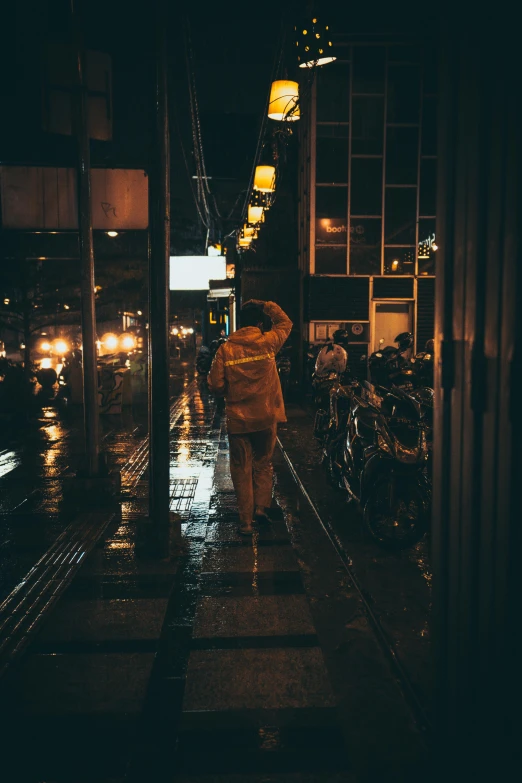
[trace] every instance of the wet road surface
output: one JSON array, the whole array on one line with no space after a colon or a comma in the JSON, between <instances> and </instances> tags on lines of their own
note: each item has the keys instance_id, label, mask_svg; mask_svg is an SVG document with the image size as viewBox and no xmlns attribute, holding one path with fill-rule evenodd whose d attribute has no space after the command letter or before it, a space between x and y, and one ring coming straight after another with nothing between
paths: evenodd
<instances>
[{"instance_id":1,"label":"wet road surface","mask_svg":"<svg viewBox=\"0 0 522 783\"><path fill-rule=\"evenodd\" d=\"M161 562L135 558L136 521L147 512L147 474L136 483L133 497L122 504L122 519L90 557L28 651L8 689L11 761L19 781L170 781L180 783L286 783L368 783L379 780L415 781L427 759L423 739L364 613L364 608L329 543L301 498L285 465L277 460L277 500L271 525L260 528L251 541L238 536L236 505L228 469L228 446L223 420L205 393L196 387L171 432L171 508L181 515L184 542L177 558ZM31 737L31 755L24 752Z\"/></svg>"}]
</instances>

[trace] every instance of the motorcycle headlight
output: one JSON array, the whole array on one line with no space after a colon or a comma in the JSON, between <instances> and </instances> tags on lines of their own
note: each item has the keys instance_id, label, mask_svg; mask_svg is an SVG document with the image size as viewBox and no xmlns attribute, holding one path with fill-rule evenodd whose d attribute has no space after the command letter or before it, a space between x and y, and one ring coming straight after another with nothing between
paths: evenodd
<instances>
[{"instance_id":1,"label":"motorcycle headlight","mask_svg":"<svg viewBox=\"0 0 522 783\"><path fill-rule=\"evenodd\" d=\"M377 440L379 449L386 453L390 456L395 456L393 449L391 445L385 437L380 433L378 433Z\"/></svg>"}]
</instances>

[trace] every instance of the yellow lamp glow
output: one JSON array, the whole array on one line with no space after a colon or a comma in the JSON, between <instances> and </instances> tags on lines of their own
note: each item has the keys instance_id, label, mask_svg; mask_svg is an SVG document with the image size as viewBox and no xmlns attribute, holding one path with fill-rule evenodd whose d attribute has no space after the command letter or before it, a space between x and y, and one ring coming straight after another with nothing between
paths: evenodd
<instances>
[{"instance_id":1,"label":"yellow lamp glow","mask_svg":"<svg viewBox=\"0 0 522 783\"><path fill-rule=\"evenodd\" d=\"M257 235L255 228L250 226L245 225L243 228L242 233L242 237L245 238L255 238Z\"/></svg>"},{"instance_id":2,"label":"yellow lamp glow","mask_svg":"<svg viewBox=\"0 0 522 783\"><path fill-rule=\"evenodd\" d=\"M41 360L40 364L40 368L43 369L51 369L52 364L51 363L51 359L49 358L45 358Z\"/></svg>"},{"instance_id":3,"label":"yellow lamp glow","mask_svg":"<svg viewBox=\"0 0 522 783\"><path fill-rule=\"evenodd\" d=\"M61 355L65 354L68 350L68 344L63 340L59 339L54 342L54 350L57 354L61 354Z\"/></svg>"},{"instance_id":4,"label":"yellow lamp glow","mask_svg":"<svg viewBox=\"0 0 522 783\"><path fill-rule=\"evenodd\" d=\"M252 241L252 237L240 237L239 242L239 247L245 248L250 246L250 245Z\"/></svg>"},{"instance_id":5,"label":"yellow lamp glow","mask_svg":"<svg viewBox=\"0 0 522 783\"><path fill-rule=\"evenodd\" d=\"M123 334L121 337L121 346L124 350L129 351L134 349L136 344L135 339L132 335L128 334Z\"/></svg>"},{"instance_id":6,"label":"yellow lamp glow","mask_svg":"<svg viewBox=\"0 0 522 783\"><path fill-rule=\"evenodd\" d=\"M275 167L273 166L260 165L256 167L254 179L254 189L267 193L275 191Z\"/></svg>"},{"instance_id":7,"label":"yellow lamp glow","mask_svg":"<svg viewBox=\"0 0 522 783\"><path fill-rule=\"evenodd\" d=\"M41 344L41 350L46 352L50 350L51 348L51 344L47 341L43 341Z\"/></svg>"},{"instance_id":8,"label":"yellow lamp glow","mask_svg":"<svg viewBox=\"0 0 522 783\"><path fill-rule=\"evenodd\" d=\"M247 222L250 224L257 224L261 222L264 218L264 212L263 207L248 205L248 213Z\"/></svg>"},{"instance_id":9,"label":"yellow lamp glow","mask_svg":"<svg viewBox=\"0 0 522 783\"><path fill-rule=\"evenodd\" d=\"M286 80L277 80L272 83L268 111L268 118L279 121L294 121L300 119L299 100L299 86L297 82Z\"/></svg>"},{"instance_id":10,"label":"yellow lamp glow","mask_svg":"<svg viewBox=\"0 0 522 783\"><path fill-rule=\"evenodd\" d=\"M110 351L115 351L118 346L118 339L115 334L110 333L106 333L102 338L102 342L106 349Z\"/></svg>"}]
</instances>

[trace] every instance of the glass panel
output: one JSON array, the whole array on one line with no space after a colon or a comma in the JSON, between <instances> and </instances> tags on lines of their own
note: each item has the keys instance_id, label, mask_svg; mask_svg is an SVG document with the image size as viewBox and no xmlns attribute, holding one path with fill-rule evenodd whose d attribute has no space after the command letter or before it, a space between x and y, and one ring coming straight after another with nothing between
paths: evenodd
<instances>
[{"instance_id":1,"label":"glass panel","mask_svg":"<svg viewBox=\"0 0 522 783\"><path fill-rule=\"evenodd\" d=\"M315 260L315 274L346 274L347 266L347 247L345 245L336 247L322 246L316 247Z\"/></svg>"},{"instance_id":2,"label":"glass panel","mask_svg":"<svg viewBox=\"0 0 522 783\"><path fill-rule=\"evenodd\" d=\"M404 127L388 127L386 133L386 184L417 184L418 170L418 128Z\"/></svg>"},{"instance_id":3,"label":"glass panel","mask_svg":"<svg viewBox=\"0 0 522 783\"><path fill-rule=\"evenodd\" d=\"M356 215L381 215L382 209L382 159L364 159L352 158L351 185L351 214Z\"/></svg>"},{"instance_id":4,"label":"glass panel","mask_svg":"<svg viewBox=\"0 0 522 783\"><path fill-rule=\"evenodd\" d=\"M436 97L425 97L423 103L421 152L425 155L437 155L437 128L436 105Z\"/></svg>"},{"instance_id":5,"label":"glass panel","mask_svg":"<svg viewBox=\"0 0 522 783\"><path fill-rule=\"evenodd\" d=\"M374 93L384 94L384 86L385 52L384 47L365 47L353 46L353 93Z\"/></svg>"},{"instance_id":6,"label":"glass panel","mask_svg":"<svg viewBox=\"0 0 522 783\"><path fill-rule=\"evenodd\" d=\"M376 96L362 96L352 98L352 154L382 154L383 144L384 98Z\"/></svg>"},{"instance_id":7,"label":"glass panel","mask_svg":"<svg viewBox=\"0 0 522 783\"><path fill-rule=\"evenodd\" d=\"M384 270L385 274L398 275L415 275L415 247L389 248L385 246L384 257Z\"/></svg>"},{"instance_id":8,"label":"glass panel","mask_svg":"<svg viewBox=\"0 0 522 783\"><path fill-rule=\"evenodd\" d=\"M381 270L381 219L361 218L355 218L351 220L350 231L350 274L380 274Z\"/></svg>"},{"instance_id":9,"label":"glass panel","mask_svg":"<svg viewBox=\"0 0 522 783\"><path fill-rule=\"evenodd\" d=\"M430 48L426 47L424 55L424 67L423 88L425 94L437 94L437 79L438 63L437 52L435 48Z\"/></svg>"},{"instance_id":10,"label":"glass panel","mask_svg":"<svg viewBox=\"0 0 522 783\"><path fill-rule=\"evenodd\" d=\"M419 219L419 242L418 265L418 275L431 275L435 274L435 262L436 252L433 247L434 243L436 247L436 224L435 218L430 219Z\"/></svg>"},{"instance_id":11,"label":"glass panel","mask_svg":"<svg viewBox=\"0 0 522 783\"><path fill-rule=\"evenodd\" d=\"M389 66L388 71L388 90L387 123L418 123L420 118L420 71L418 67L405 65L406 66Z\"/></svg>"},{"instance_id":12,"label":"glass panel","mask_svg":"<svg viewBox=\"0 0 522 783\"><path fill-rule=\"evenodd\" d=\"M385 207L385 244L415 244L416 238L416 208L417 188L386 188Z\"/></svg>"},{"instance_id":13,"label":"glass panel","mask_svg":"<svg viewBox=\"0 0 522 783\"><path fill-rule=\"evenodd\" d=\"M427 160L421 160L420 185L420 215L428 216L432 216L436 215L437 174L437 159L429 159Z\"/></svg>"},{"instance_id":14,"label":"glass panel","mask_svg":"<svg viewBox=\"0 0 522 783\"><path fill-rule=\"evenodd\" d=\"M317 121L333 121L345 122L349 120L350 65L342 62L334 62L325 67L318 69L317 77Z\"/></svg>"},{"instance_id":15,"label":"glass panel","mask_svg":"<svg viewBox=\"0 0 522 783\"><path fill-rule=\"evenodd\" d=\"M405 45L388 46L388 58L389 62L410 62L415 63L420 62L421 56L421 52L420 47Z\"/></svg>"},{"instance_id":16,"label":"glass panel","mask_svg":"<svg viewBox=\"0 0 522 783\"><path fill-rule=\"evenodd\" d=\"M349 125L343 125L325 126L317 125L316 181L324 183L348 183L348 147Z\"/></svg>"},{"instance_id":17,"label":"glass panel","mask_svg":"<svg viewBox=\"0 0 522 783\"><path fill-rule=\"evenodd\" d=\"M348 191L347 187L326 187L318 186L316 189L316 218L342 218L346 221L348 206Z\"/></svg>"},{"instance_id":18,"label":"glass panel","mask_svg":"<svg viewBox=\"0 0 522 783\"><path fill-rule=\"evenodd\" d=\"M320 218L316 219L316 244L346 244L347 240L347 223L346 216L342 218Z\"/></svg>"}]
</instances>

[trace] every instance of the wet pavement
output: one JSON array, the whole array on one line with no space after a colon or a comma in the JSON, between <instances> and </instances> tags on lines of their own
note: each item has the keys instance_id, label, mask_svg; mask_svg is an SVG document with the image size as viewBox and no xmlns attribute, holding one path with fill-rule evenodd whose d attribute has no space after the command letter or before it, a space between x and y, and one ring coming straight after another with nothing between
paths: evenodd
<instances>
[{"instance_id":1,"label":"wet pavement","mask_svg":"<svg viewBox=\"0 0 522 783\"><path fill-rule=\"evenodd\" d=\"M99 781L169 781L183 783L320 783L368 783L382 780L415 781L426 764L425 741L368 619L365 605L279 456L272 524L261 527L251 541L237 534L237 510L228 469L228 444L222 416L199 386L187 384L171 424L171 508L180 515L184 541L177 557L162 562L135 557L136 522L147 513L147 473L137 473L132 496L122 503L122 517L91 555L31 646L4 694L11 721L8 742L14 781ZM371 581L372 598L377 604L385 594L392 636L396 614L407 608L408 620L397 624L395 640L406 639L408 623L416 630L406 588L392 598L395 563L389 571L385 561L392 556L376 552L354 535L361 545L352 555L362 579L364 557L374 558L366 571L377 583L379 570L383 575L381 593ZM308 469L307 486L326 514L328 490L319 486L320 471L306 459L306 418L295 413L281 438L293 441L300 470Z\"/></svg>"}]
</instances>

